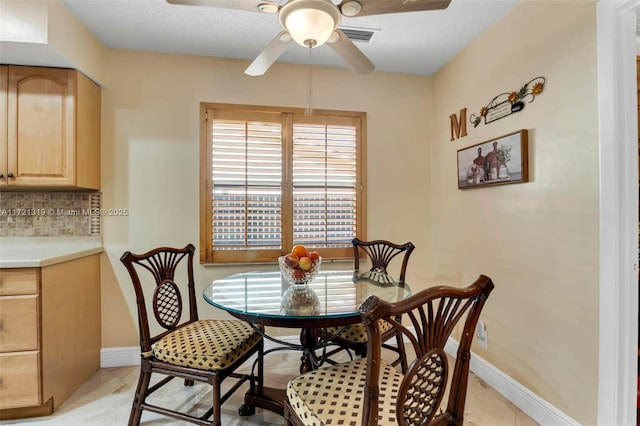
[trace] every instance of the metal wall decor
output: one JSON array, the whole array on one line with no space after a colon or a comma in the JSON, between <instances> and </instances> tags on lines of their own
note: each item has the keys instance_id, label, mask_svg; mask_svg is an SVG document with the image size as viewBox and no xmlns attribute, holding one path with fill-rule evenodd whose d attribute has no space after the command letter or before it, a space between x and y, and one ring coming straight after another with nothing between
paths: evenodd
<instances>
[{"instance_id":1,"label":"metal wall decor","mask_svg":"<svg viewBox=\"0 0 640 426\"><path fill-rule=\"evenodd\" d=\"M492 122L522 110L525 106L525 102L530 103L543 91L546 80L544 77L536 77L521 87L519 91L501 93L493 98L488 104L480 109L480 115L471 114L470 121L476 128L480 123L483 117L486 124Z\"/></svg>"}]
</instances>

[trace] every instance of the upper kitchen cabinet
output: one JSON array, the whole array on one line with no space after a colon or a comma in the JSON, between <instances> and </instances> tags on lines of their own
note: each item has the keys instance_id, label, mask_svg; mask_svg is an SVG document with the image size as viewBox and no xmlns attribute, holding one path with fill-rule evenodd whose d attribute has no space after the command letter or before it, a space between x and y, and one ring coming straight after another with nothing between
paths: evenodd
<instances>
[{"instance_id":1,"label":"upper kitchen cabinet","mask_svg":"<svg viewBox=\"0 0 640 426\"><path fill-rule=\"evenodd\" d=\"M0 136L0 189L10 187L69 188L100 189L100 120L101 88L80 72L69 69L17 66L0 66L0 121L2 132Z\"/></svg>"}]
</instances>

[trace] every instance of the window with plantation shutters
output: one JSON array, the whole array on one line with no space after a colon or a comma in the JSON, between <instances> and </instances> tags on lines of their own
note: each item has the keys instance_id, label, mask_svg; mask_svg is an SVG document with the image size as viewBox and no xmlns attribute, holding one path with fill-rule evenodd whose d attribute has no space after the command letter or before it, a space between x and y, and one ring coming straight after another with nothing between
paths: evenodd
<instances>
[{"instance_id":1,"label":"window with plantation shutters","mask_svg":"<svg viewBox=\"0 0 640 426\"><path fill-rule=\"evenodd\" d=\"M201 172L201 262L206 263L232 263L275 262L278 256L288 253L293 245L300 244L320 252L324 259L353 257L351 241L356 236L363 238L363 205L364 183L362 173L364 113L315 111L312 116L305 116L300 110L244 106L203 104L204 115Z\"/></svg>"},{"instance_id":2,"label":"window with plantation shutters","mask_svg":"<svg viewBox=\"0 0 640 426\"><path fill-rule=\"evenodd\" d=\"M356 204L356 165L357 161L356 146L356 127L322 124L293 124L293 243L325 249L329 247L340 247L349 246L356 233L356 219L358 206Z\"/></svg>"}]
</instances>

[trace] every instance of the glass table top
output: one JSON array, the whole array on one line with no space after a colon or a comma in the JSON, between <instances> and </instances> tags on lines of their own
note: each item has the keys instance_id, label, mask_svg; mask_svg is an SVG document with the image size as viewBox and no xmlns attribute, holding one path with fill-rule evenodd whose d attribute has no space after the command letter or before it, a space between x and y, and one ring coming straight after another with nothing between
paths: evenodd
<instances>
[{"instance_id":1,"label":"glass table top","mask_svg":"<svg viewBox=\"0 0 640 426\"><path fill-rule=\"evenodd\" d=\"M397 280L385 274L367 271L361 273L353 269L320 271L308 285L292 285L282 277L280 271L266 272L249 272L236 274L225 278L216 280L204 290L204 298L212 305L229 312L257 317L278 318L333 318L359 316L358 307L369 295L375 295L388 302L395 302L403 300L412 294L407 282L401 287Z\"/></svg>"}]
</instances>

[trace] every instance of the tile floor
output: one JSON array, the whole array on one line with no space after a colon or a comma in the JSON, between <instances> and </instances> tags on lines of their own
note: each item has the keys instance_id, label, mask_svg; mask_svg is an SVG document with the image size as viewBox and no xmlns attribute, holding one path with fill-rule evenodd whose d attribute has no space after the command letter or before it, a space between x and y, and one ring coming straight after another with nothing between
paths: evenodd
<instances>
[{"instance_id":1,"label":"tile floor","mask_svg":"<svg viewBox=\"0 0 640 426\"><path fill-rule=\"evenodd\" d=\"M122 426L127 424L134 390L137 381L139 366L129 366L101 369L54 412L51 416L38 418L0 421L0 425L65 426ZM538 424L476 376L471 374L466 405L464 426L533 426ZM174 380L165 389L157 391L156 402L160 399L178 401L184 407L191 408L200 413L206 411L210 398L209 386L197 384L193 387L184 387L182 381ZM243 394L249 385L246 384L223 405L222 422L223 426L243 426L254 425L266 426L283 425L283 419L275 414L258 409L255 415L241 418L236 414L243 400ZM294 352L277 352L267 357L264 368L269 374L265 378L265 385L275 387L284 387L289 377L296 374L299 367L299 354ZM142 417L141 425L146 426L177 425L186 425L190 424L151 413L145 412Z\"/></svg>"}]
</instances>

